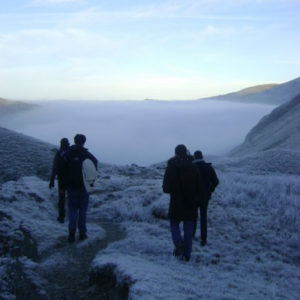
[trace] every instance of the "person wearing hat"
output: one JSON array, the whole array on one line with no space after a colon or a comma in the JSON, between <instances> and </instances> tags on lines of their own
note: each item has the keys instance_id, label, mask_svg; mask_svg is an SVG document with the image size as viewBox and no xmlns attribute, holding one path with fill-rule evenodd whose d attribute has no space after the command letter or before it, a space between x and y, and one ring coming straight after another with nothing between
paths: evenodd
<instances>
[{"instance_id":1,"label":"person wearing hat","mask_svg":"<svg viewBox=\"0 0 300 300\"><path fill-rule=\"evenodd\" d=\"M69 142L67 138L62 138L60 141L60 148L56 153L53 162L52 171L49 184L49 188L51 189L54 187L55 183L55 179L57 176L58 184L58 215L57 219L60 223L64 223L65 215L65 210L66 188L66 170L64 157L69 148Z\"/></svg>"},{"instance_id":2,"label":"person wearing hat","mask_svg":"<svg viewBox=\"0 0 300 300\"><path fill-rule=\"evenodd\" d=\"M203 156L201 151L197 150L194 154L194 159L193 163L197 167L200 173L203 180L204 186L204 191L203 196L199 202L200 212L200 222L201 242L201 246L205 246L207 243L207 214L208 204L212 194L219 183L219 181L215 171L211 163L204 162ZM196 232L197 222L197 218L196 218L193 235L195 236Z\"/></svg>"},{"instance_id":3,"label":"person wearing hat","mask_svg":"<svg viewBox=\"0 0 300 300\"><path fill-rule=\"evenodd\" d=\"M201 196L201 179L197 168L192 162L192 158L189 154L185 145L179 144L175 149L175 156L168 160L167 167L165 171L163 182L163 192L170 194L170 198L168 214L170 221L170 229L173 243L175 247L173 255L178 258L187 261L189 261L191 255L194 223L197 215L197 199L200 194ZM182 238L180 227L180 222L183 222L183 229L184 233Z\"/></svg>"},{"instance_id":4,"label":"person wearing hat","mask_svg":"<svg viewBox=\"0 0 300 300\"><path fill-rule=\"evenodd\" d=\"M87 238L86 217L89 199L89 194L85 187L83 179L82 166L84 159L90 159L94 165L97 170L97 160L84 146L86 141L86 137L82 134L76 134L74 138L74 145L72 145L66 155L67 177L68 208L69 218L69 232L68 241L72 244L75 240L75 236L77 228L79 232L79 240L83 240Z\"/></svg>"}]
</instances>

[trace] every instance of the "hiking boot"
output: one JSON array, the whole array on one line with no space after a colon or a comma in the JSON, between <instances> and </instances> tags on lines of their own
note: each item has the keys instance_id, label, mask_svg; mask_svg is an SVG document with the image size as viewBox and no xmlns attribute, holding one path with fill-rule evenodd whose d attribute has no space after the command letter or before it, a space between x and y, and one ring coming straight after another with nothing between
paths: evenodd
<instances>
[{"instance_id":1,"label":"hiking boot","mask_svg":"<svg viewBox=\"0 0 300 300\"><path fill-rule=\"evenodd\" d=\"M183 255L184 250L184 246L183 242L176 247L175 248L173 252L173 256L177 258L181 258Z\"/></svg>"},{"instance_id":2,"label":"hiking boot","mask_svg":"<svg viewBox=\"0 0 300 300\"><path fill-rule=\"evenodd\" d=\"M190 260L190 256L183 255L182 258L182 260L188 262Z\"/></svg>"},{"instance_id":3,"label":"hiking boot","mask_svg":"<svg viewBox=\"0 0 300 300\"><path fill-rule=\"evenodd\" d=\"M74 231L70 231L69 233L68 240L69 243L74 243L75 241L75 232Z\"/></svg>"},{"instance_id":4,"label":"hiking boot","mask_svg":"<svg viewBox=\"0 0 300 300\"><path fill-rule=\"evenodd\" d=\"M84 240L88 238L87 234L85 233L80 233L79 236L79 240Z\"/></svg>"},{"instance_id":5,"label":"hiking boot","mask_svg":"<svg viewBox=\"0 0 300 300\"><path fill-rule=\"evenodd\" d=\"M57 216L57 221L61 223L64 223L64 218L59 216L58 218Z\"/></svg>"}]
</instances>

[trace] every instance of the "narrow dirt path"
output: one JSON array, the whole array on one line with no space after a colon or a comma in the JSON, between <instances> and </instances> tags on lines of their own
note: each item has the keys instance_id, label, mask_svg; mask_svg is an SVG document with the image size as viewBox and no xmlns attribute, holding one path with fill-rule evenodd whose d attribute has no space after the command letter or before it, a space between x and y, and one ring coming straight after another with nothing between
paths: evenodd
<instances>
[{"instance_id":1,"label":"narrow dirt path","mask_svg":"<svg viewBox=\"0 0 300 300\"><path fill-rule=\"evenodd\" d=\"M125 233L120 228L118 224L103 220L96 223L106 231L106 236L101 240L95 240L79 247L74 244L68 244L65 239L59 243L58 249L53 249L53 253L46 254L46 257L43 257L40 263L42 276L46 281L45 291L47 295L47 299L60 300L83 299L87 300L92 299L101 299L101 294L95 295L94 289L89 282L89 268L92 261L100 250L106 248L111 243L119 240L125 237ZM97 291L101 293L101 289Z\"/></svg>"}]
</instances>

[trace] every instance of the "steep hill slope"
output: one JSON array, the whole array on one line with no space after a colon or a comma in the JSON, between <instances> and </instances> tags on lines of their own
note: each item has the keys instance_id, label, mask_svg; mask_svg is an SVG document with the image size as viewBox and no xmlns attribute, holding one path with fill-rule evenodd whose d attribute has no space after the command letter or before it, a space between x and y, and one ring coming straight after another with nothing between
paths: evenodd
<instances>
[{"instance_id":1,"label":"steep hill slope","mask_svg":"<svg viewBox=\"0 0 300 300\"><path fill-rule=\"evenodd\" d=\"M0 167L1 171L0 176L0 184L9 180L16 180L23 176L35 175L44 179L48 179L50 174L53 159L55 151L55 146L43 142L19 133L0 127L0 146L1 144L0 153Z\"/></svg>"},{"instance_id":2,"label":"steep hill slope","mask_svg":"<svg viewBox=\"0 0 300 300\"><path fill-rule=\"evenodd\" d=\"M287 102L294 97L300 93L300 77L293 80L289 81L285 83L276 85L277 84L261 85L252 87L244 89L240 91L223 95L215 96L216 97L205 98L207 101L208 99L213 100L234 101L248 103L278 104L279 105Z\"/></svg>"},{"instance_id":3,"label":"steep hill slope","mask_svg":"<svg viewBox=\"0 0 300 300\"><path fill-rule=\"evenodd\" d=\"M244 143L233 150L231 154L247 154L259 151L264 151L272 149L276 149L295 150L300 151L300 94L288 102L280 106L275 109L268 115L263 118L247 135Z\"/></svg>"},{"instance_id":4,"label":"steep hill slope","mask_svg":"<svg viewBox=\"0 0 300 300\"><path fill-rule=\"evenodd\" d=\"M249 166L270 171L278 171L286 173L300 173L300 94L290 101L276 108L268 115L263 118L248 134L243 144L242 144L231 151L231 156L243 157L242 161Z\"/></svg>"}]
</instances>

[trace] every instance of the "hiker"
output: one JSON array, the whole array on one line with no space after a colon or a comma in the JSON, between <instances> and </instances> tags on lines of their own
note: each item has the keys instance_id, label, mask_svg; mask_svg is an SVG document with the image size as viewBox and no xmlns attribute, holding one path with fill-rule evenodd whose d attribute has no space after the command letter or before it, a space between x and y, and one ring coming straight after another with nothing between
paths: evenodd
<instances>
[{"instance_id":1,"label":"hiker","mask_svg":"<svg viewBox=\"0 0 300 300\"><path fill-rule=\"evenodd\" d=\"M195 219L197 215L197 195L201 195L201 184L198 183L201 181L200 175L196 167L192 162L193 158L188 153L186 146L182 144L175 147L175 156L168 160L167 168L166 168L163 181L163 192L170 194L170 198L168 216L170 220L170 228L173 242L175 246L173 255L178 258L187 261L189 261L191 255L194 224ZM183 224L184 235L182 239L180 227L181 221Z\"/></svg>"},{"instance_id":2,"label":"hiker","mask_svg":"<svg viewBox=\"0 0 300 300\"><path fill-rule=\"evenodd\" d=\"M74 138L74 143L66 154L67 178L68 207L69 213L69 234L68 241L72 244L75 240L75 235L77 227L79 231L79 240L83 240L87 238L86 217L89 199L89 193L86 189L84 183L82 168L83 162L87 159L91 160L97 170L97 160L84 146L86 141L86 137L82 134L76 134Z\"/></svg>"},{"instance_id":3,"label":"hiker","mask_svg":"<svg viewBox=\"0 0 300 300\"><path fill-rule=\"evenodd\" d=\"M193 163L198 169L202 178L204 184L203 195L199 201L200 215L201 242L201 246L205 246L207 243L207 212L209 201L213 192L219 183L219 181L215 171L211 163L204 162L203 156L201 151L197 150L194 154L194 159ZM197 218L196 218L193 234L195 238L197 223Z\"/></svg>"},{"instance_id":4,"label":"hiker","mask_svg":"<svg viewBox=\"0 0 300 300\"><path fill-rule=\"evenodd\" d=\"M60 223L64 223L65 215L65 210L66 188L66 169L65 164L64 157L69 148L69 142L67 138L62 138L60 141L60 148L56 153L53 162L52 171L50 179L49 186L50 189L54 188L55 183L55 179L57 176L58 184L58 215L57 219Z\"/></svg>"}]
</instances>

